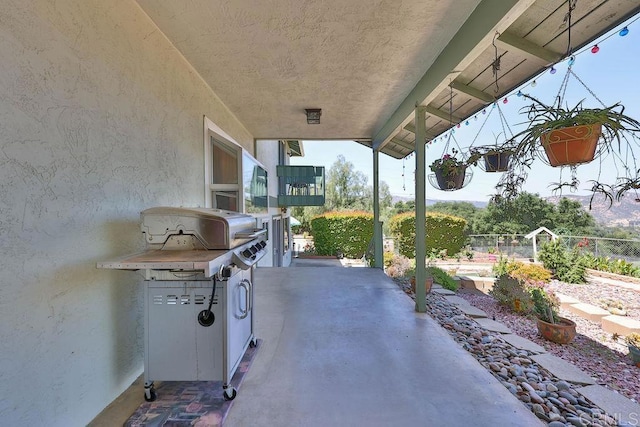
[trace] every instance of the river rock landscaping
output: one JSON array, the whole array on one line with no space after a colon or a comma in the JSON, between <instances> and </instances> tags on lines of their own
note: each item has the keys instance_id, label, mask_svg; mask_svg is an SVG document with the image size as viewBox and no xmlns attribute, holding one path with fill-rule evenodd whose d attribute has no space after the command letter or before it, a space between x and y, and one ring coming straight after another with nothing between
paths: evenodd
<instances>
[{"instance_id":1,"label":"river rock landscaping","mask_svg":"<svg viewBox=\"0 0 640 427\"><path fill-rule=\"evenodd\" d=\"M553 427L568 426L610 426L625 425L580 395L573 384L555 377L535 362L531 357L538 353L516 348L501 338L501 334L486 330L438 293L427 294L427 312L443 326L461 346L470 353L509 390L539 418ZM595 379L598 384L605 386L637 402L640 397L639 369L632 365L627 355L622 353L623 343L609 338L610 343L604 342L606 337L596 324L576 317L564 311L562 315L577 322L578 335L572 344L560 345L549 342L538 336L534 320L511 312L498 305L492 296L461 291L457 294L474 306L486 312L489 317L504 324L516 334L544 347L547 352L572 363ZM410 286L406 280L395 278L396 283L413 297Z\"/></svg>"}]
</instances>

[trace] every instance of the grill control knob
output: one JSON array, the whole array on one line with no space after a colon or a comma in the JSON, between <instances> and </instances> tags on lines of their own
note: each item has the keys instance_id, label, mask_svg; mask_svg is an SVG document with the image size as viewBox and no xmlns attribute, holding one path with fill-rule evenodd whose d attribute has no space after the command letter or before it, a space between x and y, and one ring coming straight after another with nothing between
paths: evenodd
<instances>
[{"instance_id":1,"label":"grill control knob","mask_svg":"<svg viewBox=\"0 0 640 427\"><path fill-rule=\"evenodd\" d=\"M246 258L250 258L252 256L252 252L248 249L244 249L246 250L242 251L242 255Z\"/></svg>"}]
</instances>

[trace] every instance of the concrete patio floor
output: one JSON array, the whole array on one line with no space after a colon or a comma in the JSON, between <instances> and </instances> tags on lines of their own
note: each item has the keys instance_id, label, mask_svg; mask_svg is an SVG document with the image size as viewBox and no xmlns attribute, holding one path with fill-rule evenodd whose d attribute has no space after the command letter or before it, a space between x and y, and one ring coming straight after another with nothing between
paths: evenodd
<instances>
[{"instance_id":1,"label":"concrete patio floor","mask_svg":"<svg viewBox=\"0 0 640 427\"><path fill-rule=\"evenodd\" d=\"M305 268L260 268L256 270L255 300L256 336L262 340L261 346L229 413L225 426L458 426L462 425L489 426L505 425L538 426L545 425L469 354L458 345L440 325L429 316L414 311L414 302L379 269L337 267L334 263L313 263L330 267L309 266ZM93 422L92 426L121 425L142 401L141 384L134 384L121 399Z\"/></svg>"},{"instance_id":2,"label":"concrete patio floor","mask_svg":"<svg viewBox=\"0 0 640 427\"><path fill-rule=\"evenodd\" d=\"M263 343L227 418L226 426L406 426L425 425L450 426L543 425L534 415L462 348L428 315L414 312L414 302L380 270L364 268L310 267L299 268L257 269L255 293L256 334Z\"/></svg>"}]
</instances>

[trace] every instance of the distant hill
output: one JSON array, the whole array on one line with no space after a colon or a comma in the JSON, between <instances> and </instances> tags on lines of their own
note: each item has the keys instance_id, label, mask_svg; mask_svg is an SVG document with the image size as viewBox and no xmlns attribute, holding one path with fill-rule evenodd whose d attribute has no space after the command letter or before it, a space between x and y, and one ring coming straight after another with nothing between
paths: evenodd
<instances>
[{"instance_id":1,"label":"distant hill","mask_svg":"<svg viewBox=\"0 0 640 427\"><path fill-rule=\"evenodd\" d=\"M426 199L426 206L431 206L436 203L445 202L463 202L470 203L479 208L485 208L489 202L482 201L478 201L456 200L444 200ZM409 197L396 196L392 196L392 203L395 203L399 201L405 202L414 200L413 198Z\"/></svg>"},{"instance_id":2,"label":"distant hill","mask_svg":"<svg viewBox=\"0 0 640 427\"><path fill-rule=\"evenodd\" d=\"M591 207L589 211L590 196L565 195L561 196L546 197L545 199L553 203L557 203L560 198L563 197L580 202L586 211L592 215L598 224L605 226L640 227L640 202L635 201L635 199L630 197L623 198L620 202L615 202L610 206L608 201L601 197L594 198Z\"/></svg>"},{"instance_id":3,"label":"distant hill","mask_svg":"<svg viewBox=\"0 0 640 427\"><path fill-rule=\"evenodd\" d=\"M586 211L592 215L599 225L613 227L618 226L625 227L640 227L640 202L635 201L632 197L623 198L620 202L616 202L611 205L603 198L595 198L589 210L590 196L564 195L560 196L545 197L544 199L552 203L557 204L560 198L563 197L580 202ZM461 200L455 202L468 202L479 208L485 208L488 203L483 201L469 201ZM413 198L393 196L393 203L400 201L404 202L413 200ZM427 207L439 202L449 202L444 200L427 199Z\"/></svg>"}]
</instances>

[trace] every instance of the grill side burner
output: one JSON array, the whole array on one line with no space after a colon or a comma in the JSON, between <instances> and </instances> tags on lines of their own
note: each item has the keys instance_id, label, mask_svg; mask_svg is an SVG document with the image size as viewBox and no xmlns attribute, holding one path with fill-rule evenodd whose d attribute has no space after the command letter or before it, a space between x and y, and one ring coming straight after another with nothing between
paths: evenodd
<instances>
[{"instance_id":1,"label":"grill side burner","mask_svg":"<svg viewBox=\"0 0 640 427\"><path fill-rule=\"evenodd\" d=\"M145 271L145 400L152 401L156 399L153 381L223 381L224 397L228 400L235 398L237 391L229 384L248 346L255 346L256 339L253 333L253 270L256 264L266 253L266 230L255 228L255 219L248 215L216 209L157 207L141 211L141 228L148 250L115 260L97 263L99 268Z\"/></svg>"}]
</instances>

